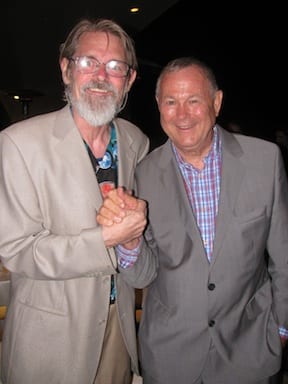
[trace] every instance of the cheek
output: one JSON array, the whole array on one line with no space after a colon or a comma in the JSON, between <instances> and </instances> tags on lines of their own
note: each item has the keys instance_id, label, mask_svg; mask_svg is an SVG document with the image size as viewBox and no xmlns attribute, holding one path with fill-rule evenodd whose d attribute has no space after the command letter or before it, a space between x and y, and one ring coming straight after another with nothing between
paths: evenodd
<instances>
[{"instance_id":1,"label":"cheek","mask_svg":"<svg viewBox=\"0 0 288 384\"><path fill-rule=\"evenodd\" d=\"M69 85L73 93L77 95L80 94L81 88L90 81L82 76L77 76L76 74L76 76L69 78Z\"/></svg>"},{"instance_id":2,"label":"cheek","mask_svg":"<svg viewBox=\"0 0 288 384\"><path fill-rule=\"evenodd\" d=\"M118 97L122 97L123 94L129 91L129 85L125 84L122 79L113 78L109 78L107 82L111 85L113 89L118 96Z\"/></svg>"},{"instance_id":3,"label":"cheek","mask_svg":"<svg viewBox=\"0 0 288 384\"><path fill-rule=\"evenodd\" d=\"M202 105L194 105L190 107L187 112L191 117L198 118L202 120L203 118L205 119L209 114L209 110L205 107Z\"/></svg>"},{"instance_id":4,"label":"cheek","mask_svg":"<svg viewBox=\"0 0 288 384\"><path fill-rule=\"evenodd\" d=\"M204 110L200 108L196 108L193 112L195 116L202 116L206 114L206 112L202 111Z\"/></svg>"},{"instance_id":5,"label":"cheek","mask_svg":"<svg viewBox=\"0 0 288 384\"><path fill-rule=\"evenodd\" d=\"M160 109L160 112L162 119L168 121L172 119L176 114L175 108L164 108Z\"/></svg>"}]
</instances>

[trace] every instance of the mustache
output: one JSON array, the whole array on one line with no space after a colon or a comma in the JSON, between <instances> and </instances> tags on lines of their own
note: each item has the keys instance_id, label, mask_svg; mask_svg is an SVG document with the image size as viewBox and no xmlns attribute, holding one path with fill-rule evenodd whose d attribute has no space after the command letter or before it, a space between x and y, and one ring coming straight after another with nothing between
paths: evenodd
<instances>
[{"instance_id":1,"label":"mustache","mask_svg":"<svg viewBox=\"0 0 288 384\"><path fill-rule=\"evenodd\" d=\"M87 89L92 88L96 88L102 90L103 90L114 93L116 95L117 93L112 84L110 84L106 82L101 82L94 80L90 80L89 82L82 86L82 90L84 91Z\"/></svg>"}]
</instances>

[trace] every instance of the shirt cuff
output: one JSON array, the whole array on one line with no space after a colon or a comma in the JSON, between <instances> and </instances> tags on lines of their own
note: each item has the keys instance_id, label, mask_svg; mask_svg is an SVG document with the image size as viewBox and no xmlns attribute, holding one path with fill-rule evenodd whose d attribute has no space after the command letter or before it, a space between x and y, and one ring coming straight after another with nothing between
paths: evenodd
<instances>
[{"instance_id":1,"label":"shirt cuff","mask_svg":"<svg viewBox=\"0 0 288 384\"><path fill-rule=\"evenodd\" d=\"M116 251L118 262L118 264L121 268L126 269L134 265L140 252L140 248L142 243L142 239L141 239L137 247L131 250L119 245L116 246Z\"/></svg>"}]
</instances>

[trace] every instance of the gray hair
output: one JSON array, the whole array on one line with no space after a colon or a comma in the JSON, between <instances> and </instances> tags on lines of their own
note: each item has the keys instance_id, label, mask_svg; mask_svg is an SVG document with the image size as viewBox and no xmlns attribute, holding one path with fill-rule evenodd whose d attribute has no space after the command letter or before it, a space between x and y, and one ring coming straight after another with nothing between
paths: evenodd
<instances>
[{"instance_id":1,"label":"gray hair","mask_svg":"<svg viewBox=\"0 0 288 384\"><path fill-rule=\"evenodd\" d=\"M64 43L60 44L60 54L59 59L60 61L64 58L70 59L74 54L77 48L79 40L82 34L86 32L100 32L109 33L119 37L123 45L126 57L126 62L132 69L137 70L138 65L137 60L134 43L133 39L125 32L121 26L112 20L106 19L99 19L93 20L83 19L75 25L68 35Z\"/></svg>"},{"instance_id":2,"label":"gray hair","mask_svg":"<svg viewBox=\"0 0 288 384\"><path fill-rule=\"evenodd\" d=\"M189 56L191 57L181 57L170 61L162 70L157 80L155 93L156 97L158 97L162 80L164 76L168 73L176 72L182 69L189 67L195 66L201 69L211 85L211 90L213 94L219 89L215 75L211 68L206 64L200 60L196 58Z\"/></svg>"}]
</instances>

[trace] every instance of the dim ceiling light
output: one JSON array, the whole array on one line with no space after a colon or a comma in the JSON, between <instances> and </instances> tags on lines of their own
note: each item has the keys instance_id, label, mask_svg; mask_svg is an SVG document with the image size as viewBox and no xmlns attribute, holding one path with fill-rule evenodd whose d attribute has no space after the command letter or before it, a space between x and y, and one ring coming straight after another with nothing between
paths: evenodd
<instances>
[{"instance_id":1,"label":"dim ceiling light","mask_svg":"<svg viewBox=\"0 0 288 384\"><path fill-rule=\"evenodd\" d=\"M135 13L139 12L140 8L138 7L131 7L130 10L131 13Z\"/></svg>"}]
</instances>

